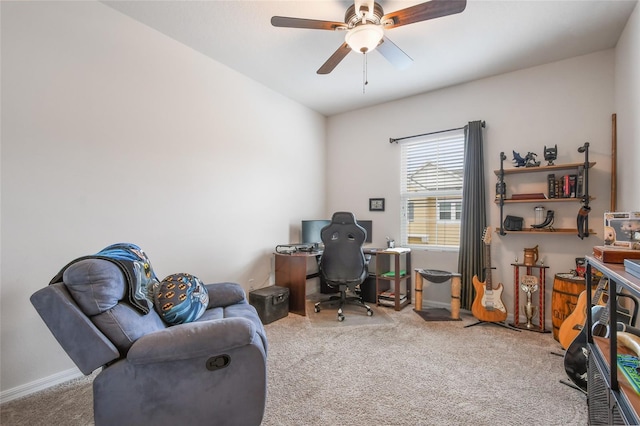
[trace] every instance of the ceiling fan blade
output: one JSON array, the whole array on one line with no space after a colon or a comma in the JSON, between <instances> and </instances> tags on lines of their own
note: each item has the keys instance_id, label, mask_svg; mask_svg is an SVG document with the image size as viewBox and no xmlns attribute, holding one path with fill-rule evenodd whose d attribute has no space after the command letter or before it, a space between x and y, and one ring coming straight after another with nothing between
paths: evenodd
<instances>
[{"instance_id":1,"label":"ceiling fan blade","mask_svg":"<svg viewBox=\"0 0 640 426\"><path fill-rule=\"evenodd\" d=\"M466 0L433 0L428 2L419 4L384 15L381 19L385 29L391 28L445 16L460 13L466 9Z\"/></svg>"},{"instance_id":2,"label":"ceiling fan blade","mask_svg":"<svg viewBox=\"0 0 640 426\"><path fill-rule=\"evenodd\" d=\"M413 62L412 58L411 58L395 44L385 36L382 40L381 44L378 45L376 49L395 67L398 69L403 70L409 67Z\"/></svg>"},{"instance_id":3,"label":"ceiling fan blade","mask_svg":"<svg viewBox=\"0 0 640 426\"><path fill-rule=\"evenodd\" d=\"M278 16L273 16L271 19L271 25L278 27L285 27L294 28L313 29L328 30L347 29L346 23L318 20Z\"/></svg>"},{"instance_id":4,"label":"ceiling fan blade","mask_svg":"<svg viewBox=\"0 0 640 426\"><path fill-rule=\"evenodd\" d=\"M317 71L318 74L329 74L346 56L351 50L351 49L345 41Z\"/></svg>"}]
</instances>

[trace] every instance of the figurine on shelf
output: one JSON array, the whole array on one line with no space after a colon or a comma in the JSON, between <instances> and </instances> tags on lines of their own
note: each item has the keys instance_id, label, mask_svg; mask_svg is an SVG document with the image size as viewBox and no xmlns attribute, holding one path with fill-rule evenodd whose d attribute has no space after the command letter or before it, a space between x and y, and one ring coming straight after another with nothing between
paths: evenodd
<instances>
[{"instance_id":1,"label":"figurine on shelf","mask_svg":"<svg viewBox=\"0 0 640 426\"><path fill-rule=\"evenodd\" d=\"M524 158L517 152L513 150L513 162L515 167L536 167L540 166L540 162L534 160L538 155L532 152L528 152Z\"/></svg>"},{"instance_id":2,"label":"figurine on shelf","mask_svg":"<svg viewBox=\"0 0 640 426\"><path fill-rule=\"evenodd\" d=\"M540 161L534 161L537 156L537 154L530 152L528 152L525 158L525 167L539 167L540 165Z\"/></svg>"},{"instance_id":3,"label":"figurine on shelf","mask_svg":"<svg viewBox=\"0 0 640 426\"><path fill-rule=\"evenodd\" d=\"M557 143L554 148L547 148L545 144L544 151L544 159L549 163L546 165L550 166L554 165L554 160L558 159L557 158Z\"/></svg>"},{"instance_id":4,"label":"figurine on shelf","mask_svg":"<svg viewBox=\"0 0 640 426\"><path fill-rule=\"evenodd\" d=\"M524 167L526 163L526 159L521 157L521 155L515 151L513 151L513 162L515 167Z\"/></svg>"}]
</instances>

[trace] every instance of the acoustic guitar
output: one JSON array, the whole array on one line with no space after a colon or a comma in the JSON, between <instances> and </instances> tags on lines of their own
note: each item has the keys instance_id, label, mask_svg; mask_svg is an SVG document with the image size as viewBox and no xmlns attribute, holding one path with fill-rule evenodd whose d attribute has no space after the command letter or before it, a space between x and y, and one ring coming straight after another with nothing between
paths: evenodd
<instances>
[{"instance_id":1,"label":"acoustic guitar","mask_svg":"<svg viewBox=\"0 0 640 426\"><path fill-rule=\"evenodd\" d=\"M576 306L573 311L562 323L558 332L558 339L563 349L566 350L578 335L586 323L587 305L587 295L585 289L579 296ZM603 304L602 299L602 294L604 291L606 281L601 280L593 294L592 301L592 305L599 305Z\"/></svg>"},{"instance_id":2,"label":"acoustic guitar","mask_svg":"<svg viewBox=\"0 0 640 426\"><path fill-rule=\"evenodd\" d=\"M608 338L610 334L609 307L606 305L607 299L603 297L604 305L592 306L592 318L598 318L593 320L592 329L592 335L595 336ZM617 309L616 308L617 318L622 321L617 321L617 329L621 331L628 331L634 335L638 329L630 325L634 323L634 316L630 311ZM617 297L628 297L637 305L638 301L633 296L618 294Z\"/></svg>"},{"instance_id":3,"label":"acoustic guitar","mask_svg":"<svg viewBox=\"0 0 640 426\"><path fill-rule=\"evenodd\" d=\"M587 391L587 373L588 359L587 336L587 328L585 326L567 349L564 358L564 365L566 373L574 384L585 392ZM602 305L593 306L591 311L592 323L592 336L609 337L610 332L609 321L609 302ZM618 330L627 331L632 333L638 330L634 327L629 326L635 318L627 312L616 309L617 316L629 323L617 322L616 326ZM606 287L608 280L604 277L599 280L598 288L601 284Z\"/></svg>"},{"instance_id":4,"label":"acoustic guitar","mask_svg":"<svg viewBox=\"0 0 640 426\"><path fill-rule=\"evenodd\" d=\"M587 374L588 358L587 335L587 328L585 325L567 349L564 356L564 365L565 371L570 380L579 388L586 392L587 390ZM601 315L605 313L608 319L608 313L609 305L607 304L601 309L596 309L602 306L593 306L591 313L593 324L599 323ZM598 289L602 284L603 288L607 282L606 278L602 277L598 285ZM594 301L598 300L594 296Z\"/></svg>"},{"instance_id":5,"label":"acoustic guitar","mask_svg":"<svg viewBox=\"0 0 640 426\"><path fill-rule=\"evenodd\" d=\"M481 282L475 274L472 281L476 292L476 296L472 305L472 313L479 321L488 322L501 322L506 320L507 316L507 310L501 298L503 290L503 287L501 283L494 287L491 275L491 252L490 248L491 236L491 228L487 227L483 234L483 241L485 245L484 267L485 273L485 282Z\"/></svg>"}]
</instances>

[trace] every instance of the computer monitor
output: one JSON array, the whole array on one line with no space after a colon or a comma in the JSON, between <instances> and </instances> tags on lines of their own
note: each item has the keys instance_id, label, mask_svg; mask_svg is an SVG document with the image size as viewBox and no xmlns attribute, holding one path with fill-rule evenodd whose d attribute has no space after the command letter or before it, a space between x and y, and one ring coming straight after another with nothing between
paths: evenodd
<instances>
[{"instance_id":1,"label":"computer monitor","mask_svg":"<svg viewBox=\"0 0 640 426\"><path fill-rule=\"evenodd\" d=\"M320 244L322 243L320 230L332 222L329 220L303 220L301 225L301 239L303 244ZM366 230L367 235L365 243L372 243L372 220L357 220L357 223Z\"/></svg>"},{"instance_id":2,"label":"computer monitor","mask_svg":"<svg viewBox=\"0 0 640 426\"><path fill-rule=\"evenodd\" d=\"M322 244L321 235L321 230L326 226L332 222L329 220L303 220L301 230L301 239L303 244Z\"/></svg>"},{"instance_id":3,"label":"computer monitor","mask_svg":"<svg viewBox=\"0 0 640 426\"><path fill-rule=\"evenodd\" d=\"M366 230L367 236L365 242L366 243L372 243L372 221L370 220L356 220L358 224Z\"/></svg>"}]
</instances>

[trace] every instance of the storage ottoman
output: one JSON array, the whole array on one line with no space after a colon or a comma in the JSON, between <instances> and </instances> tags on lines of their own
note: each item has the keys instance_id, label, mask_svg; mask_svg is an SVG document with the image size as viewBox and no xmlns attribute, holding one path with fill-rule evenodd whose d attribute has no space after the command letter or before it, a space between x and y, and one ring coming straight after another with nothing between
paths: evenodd
<instances>
[{"instance_id":1,"label":"storage ottoman","mask_svg":"<svg viewBox=\"0 0 640 426\"><path fill-rule=\"evenodd\" d=\"M289 288L277 286L270 286L253 291L249 293L249 301L251 305L255 307L263 324L267 324L287 316L289 311Z\"/></svg>"}]
</instances>

